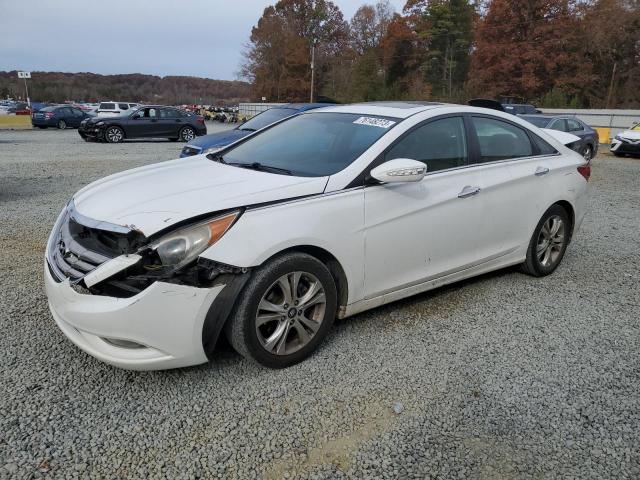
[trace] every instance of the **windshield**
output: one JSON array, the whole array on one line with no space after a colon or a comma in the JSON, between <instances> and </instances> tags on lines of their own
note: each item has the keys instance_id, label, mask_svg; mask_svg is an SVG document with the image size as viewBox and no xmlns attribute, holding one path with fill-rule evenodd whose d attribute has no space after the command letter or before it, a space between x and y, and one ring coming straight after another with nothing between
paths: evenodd
<instances>
[{"instance_id":1,"label":"windshield","mask_svg":"<svg viewBox=\"0 0 640 480\"><path fill-rule=\"evenodd\" d=\"M397 119L352 114L332 113L314 113L295 116L242 143L224 154L222 161L232 165L251 167L257 165L265 170L270 169L276 173L276 169L298 176L328 176L340 171L349 165L397 123Z\"/></svg>"},{"instance_id":2,"label":"windshield","mask_svg":"<svg viewBox=\"0 0 640 480\"><path fill-rule=\"evenodd\" d=\"M39 110L41 112L51 112L57 109L59 107L55 106L49 106L51 107L46 107Z\"/></svg>"},{"instance_id":3,"label":"windshield","mask_svg":"<svg viewBox=\"0 0 640 480\"><path fill-rule=\"evenodd\" d=\"M521 116L521 118L540 128L545 128L549 123L549 119L544 117L525 116Z\"/></svg>"},{"instance_id":4,"label":"windshield","mask_svg":"<svg viewBox=\"0 0 640 480\"><path fill-rule=\"evenodd\" d=\"M631 128L632 131L640 131L640 123L636 125Z\"/></svg>"},{"instance_id":5,"label":"windshield","mask_svg":"<svg viewBox=\"0 0 640 480\"><path fill-rule=\"evenodd\" d=\"M272 108L257 115L243 124L238 128L241 130L256 131L277 121L295 114L299 111L294 109L284 108Z\"/></svg>"}]
</instances>

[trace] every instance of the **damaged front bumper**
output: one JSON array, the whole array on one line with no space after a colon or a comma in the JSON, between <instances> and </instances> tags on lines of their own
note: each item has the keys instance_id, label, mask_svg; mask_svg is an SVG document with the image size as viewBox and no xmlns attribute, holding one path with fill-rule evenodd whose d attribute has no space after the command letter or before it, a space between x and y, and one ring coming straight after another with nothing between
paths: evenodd
<instances>
[{"instance_id":1,"label":"damaged front bumper","mask_svg":"<svg viewBox=\"0 0 640 480\"><path fill-rule=\"evenodd\" d=\"M215 299L226 286L222 285L204 288L161 282L156 282L135 296L124 298L111 297L78 292L68 280L57 282L53 277L45 259L45 286L51 312L60 329L79 348L100 360L121 368L137 370L154 370L188 366L207 362L202 336L205 320Z\"/></svg>"}]
</instances>

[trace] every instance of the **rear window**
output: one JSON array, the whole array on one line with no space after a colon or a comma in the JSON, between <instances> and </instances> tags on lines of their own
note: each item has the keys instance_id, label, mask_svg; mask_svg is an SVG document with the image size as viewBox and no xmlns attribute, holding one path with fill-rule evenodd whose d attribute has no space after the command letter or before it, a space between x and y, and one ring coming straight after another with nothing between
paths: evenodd
<instances>
[{"instance_id":1,"label":"rear window","mask_svg":"<svg viewBox=\"0 0 640 480\"><path fill-rule=\"evenodd\" d=\"M113 103L101 103L99 108L102 110L115 110L115 104Z\"/></svg>"},{"instance_id":2,"label":"rear window","mask_svg":"<svg viewBox=\"0 0 640 480\"><path fill-rule=\"evenodd\" d=\"M50 107L46 107L39 110L39 112L50 112L55 111L55 110L60 107L56 107L48 106Z\"/></svg>"},{"instance_id":3,"label":"rear window","mask_svg":"<svg viewBox=\"0 0 640 480\"><path fill-rule=\"evenodd\" d=\"M524 116L520 118L522 118L537 127L542 128L546 128L549 122L549 118L539 117L528 116Z\"/></svg>"},{"instance_id":4,"label":"rear window","mask_svg":"<svg viewBox=\"0 0 640 480\"><path fill-rule=\"evenodd\" d=\"M129 109L129 105L125 103L122 103L118 104L118 105L121 110L127 110Z\"/></svg>"}]
</instances>

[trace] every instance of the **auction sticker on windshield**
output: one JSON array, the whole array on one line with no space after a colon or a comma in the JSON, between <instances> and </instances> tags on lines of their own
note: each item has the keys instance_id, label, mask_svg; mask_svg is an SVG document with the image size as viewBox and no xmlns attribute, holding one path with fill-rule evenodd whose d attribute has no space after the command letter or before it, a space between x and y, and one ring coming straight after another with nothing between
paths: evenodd
<instances>
[{"instance_id":1,"label":"auction sticker on windshield","mask_svg":"<svg viewBox=\"0 0 640 480\"><path fill-rule=\"evenodd\" d=\"M394 125L396 122L381 118L369 117L361 117L356 120L352 123L357 124L379 127L382 128L387 129Z\"/></svg>"}]
</instances>

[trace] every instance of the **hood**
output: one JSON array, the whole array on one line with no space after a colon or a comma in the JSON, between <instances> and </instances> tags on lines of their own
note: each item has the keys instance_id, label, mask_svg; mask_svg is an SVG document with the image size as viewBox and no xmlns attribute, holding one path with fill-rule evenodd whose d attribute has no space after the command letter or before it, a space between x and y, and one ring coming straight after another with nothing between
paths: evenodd
<instances>
[{"instance_id":1,"label":"hood","mask_svg":"<svg viewBox=\"0 0 640 480\"><path fill-rule=\"evenodd\" d=\"M120 225L142 232L145 236L149 236L174 224L194 217L227 209L322 193L327 183L327 177L300 177L281 175L235 167L212 161L202 154L192 157L145 166L106 177L87 186L74 195L75 208L80 214L95 220Z\"/></svg>"},{"instance_id":2,"label":"hood","mask_svg":"<svg viewBox=\"0 0 640 480\"><path fill-rule=\"evenodd\" d=\"M199 137L189 142L186 146L194 146L199 147L205 150L212 147L219 147L228 145L236 141L247 136L254 132L235 129L224 131Z\"/></svg>"},{"instance_id":3,"label":"hood","mask_svg":"<svg viewBox=\"0 0 640 480\"><path fill-rule=\"evenodd\" d=\"M640 140L640 131L630 130L627 130L623 131L618 134L620 137L632 140Z\"/></svg>"}]
</instances>

